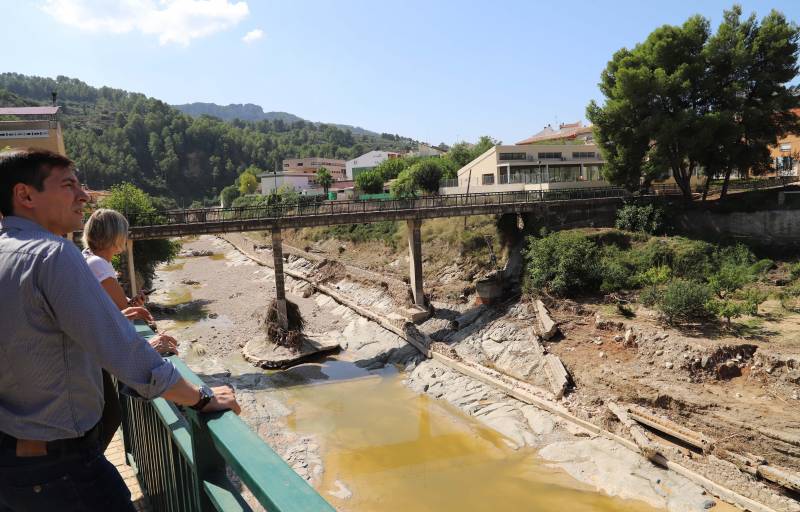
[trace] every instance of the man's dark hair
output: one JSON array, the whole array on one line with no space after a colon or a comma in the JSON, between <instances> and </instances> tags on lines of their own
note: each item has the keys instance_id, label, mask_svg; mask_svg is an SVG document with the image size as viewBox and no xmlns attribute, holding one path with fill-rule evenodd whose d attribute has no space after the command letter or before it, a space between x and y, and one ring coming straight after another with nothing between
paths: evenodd
<instances>
[{"instance_id":1,"label":"man's dark hair","mask_svg":"<svg viewBox=\"0 0 800 512\"><path fill-rule=\"evenodd\" d=\"M0 153L0 215L5 216L13 215L13 189L17 183L22 183L34 187L37 191L42 191L44 187L44 181L49 176L52 169L56 167L64 167L71 168L74 164L69 158L47 150L30 148L30 149L13 150Z\"/></svg>"}]
</instances>

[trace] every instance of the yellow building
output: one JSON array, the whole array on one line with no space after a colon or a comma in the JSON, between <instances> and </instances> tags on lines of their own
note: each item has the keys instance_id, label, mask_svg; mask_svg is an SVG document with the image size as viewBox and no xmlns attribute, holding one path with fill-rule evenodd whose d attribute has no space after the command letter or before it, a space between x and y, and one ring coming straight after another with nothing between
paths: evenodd
<instances>
[{"instance_id":1,"label":"yellow building","mask_svg":"<svg viewBox=\"0 0 800 512\"><path fill-rule=\"evenodd\" d=\"M62 131L58 118L59 106L44 106L42 107L6 107L0 108L0 148L8 147L15 148L36 148L49 150L66 156Z\"/></svg>"}]
</instances>

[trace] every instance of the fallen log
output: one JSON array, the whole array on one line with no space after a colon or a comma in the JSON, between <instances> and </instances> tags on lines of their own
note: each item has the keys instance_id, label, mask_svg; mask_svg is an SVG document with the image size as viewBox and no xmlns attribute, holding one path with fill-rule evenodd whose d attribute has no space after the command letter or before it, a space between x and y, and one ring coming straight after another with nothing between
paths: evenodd
<instances>
[{"instance_id":1,"label":"fallen log","mask_svg":"<svg viewBox=\"0 0 800 512\"><path fill-rule=\"evenodd\" d=\"M712 441L700 433L693 431L678 424L668 419L655 415L641 407L634 405L629 405L627 408L631 418L640 423L658 431L680 440L689 445L699 450L703 453L707 453L713 446Z\"/></svg>"},{"instance_id":2,"label":"fallen log","mask_svg":"<svg viewBox=\"0 0 800 512\"><path fill-rule=\"evenodd\" d=\"M611 412L615 414L620 421L628 430L639 449L641 454L653 463L666 468L666 457L663 456L655 445L647 436L645 430L629 417L625 409L614 402L607 402L607 406Z\"/></svg>"}]
</instances>

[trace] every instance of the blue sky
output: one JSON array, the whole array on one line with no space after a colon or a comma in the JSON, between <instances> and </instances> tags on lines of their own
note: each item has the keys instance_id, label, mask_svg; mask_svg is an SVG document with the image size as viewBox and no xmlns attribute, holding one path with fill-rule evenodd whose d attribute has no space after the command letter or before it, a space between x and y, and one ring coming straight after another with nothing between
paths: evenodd
<instances>
[{"instance_id":1,"label":"blue sky","mask_svg":"<svg viewBox=\"0 0 800 512\"><path fill-rule=\"evenodd\" d=\"M378 131L397 133L433 143L474 140L485 133L510 144L524 138L546 125L583 119L589 99L601 100L597 85L600 73L615 50L641 42L657 25L682 23L691 14L703 14L716 26L732 1L628 1L442 1L368 2L364 1L160 0L0 0L4 28L0 33L0 70L44 76L68 75L98 86L105 85L144 93L171 103L202 101L220 103L256 103L268 110L287 111L310 120L351 124ZM771 2L741 1L745 13L755 12L761 17L774 7L796 22L800 21L800 0L778 0Z\"/></svg>"}]
</instances>

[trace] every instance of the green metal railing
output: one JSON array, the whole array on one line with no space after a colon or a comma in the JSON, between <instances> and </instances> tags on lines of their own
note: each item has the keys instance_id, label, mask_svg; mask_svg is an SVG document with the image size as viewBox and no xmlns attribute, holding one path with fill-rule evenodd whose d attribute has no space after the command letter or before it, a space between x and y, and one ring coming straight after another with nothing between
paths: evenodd
<instances>
[{"instance_id":1,"label":"green metal railing","mask_svg":"<svg viewBox=\"0 0 800 512\"><path fill-rule=\"evenodd\" d=\"M154 511L246 511L251 510L227 475L230 469L264 508L271 512L330 511L334 510L304 479L299 476L233 412L201 414L189 409L182 410L162 398L149 401L120 394L123 411L123 437L128 463L133 467L143 491ZM183 377L195 384L203 383L178 357L170 357ZM136 322L137 331L147 339L155 334L144 323Z\"/></svg>"}]
</instances>

